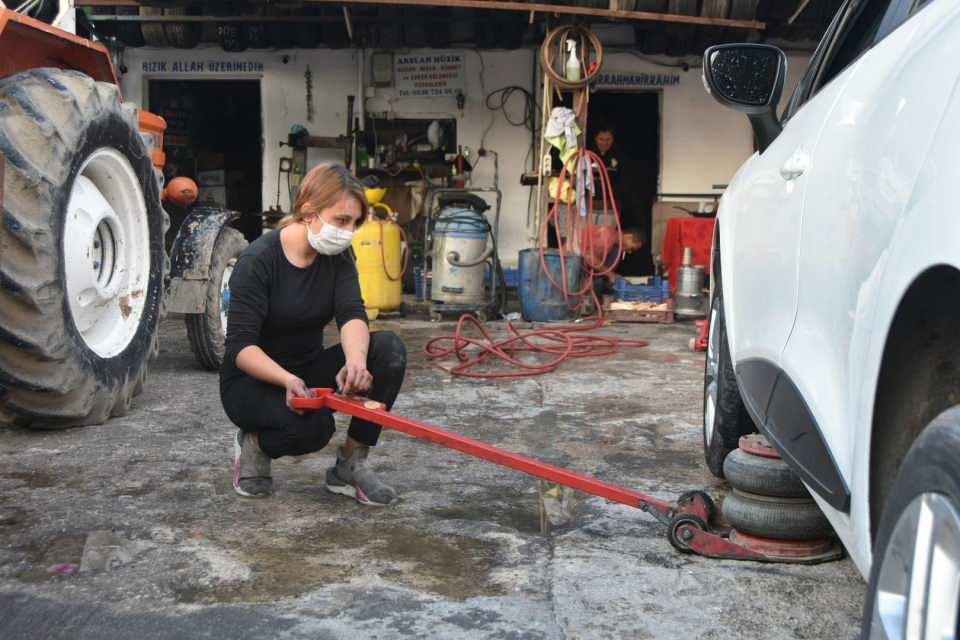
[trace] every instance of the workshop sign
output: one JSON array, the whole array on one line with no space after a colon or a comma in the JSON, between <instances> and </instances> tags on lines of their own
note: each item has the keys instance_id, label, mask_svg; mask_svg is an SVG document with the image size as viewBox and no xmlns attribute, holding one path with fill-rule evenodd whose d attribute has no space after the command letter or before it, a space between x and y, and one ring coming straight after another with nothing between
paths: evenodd
<instances>
[{"instance_id":1,"label":"workshop sign","mask_svg":"<svg viewBox=\"0 0 960 640\"><path fill-rule=\"evenodd\" d=\"M620 72L602 72L597 75L595 82L596 89L637 89L660 88L680 85L680 74L675 74Z\"/></svg>"},{"instance_id":2,"label":"workshop sign","mask_svg":"<svg viewBox=\"0 0 960 640\"><path fill-rule=\"evenodd\" d=\"M443 53L428 55L396 55L394 60L395 70L395 88L399 97L421 97L454 96L465 90L465 66L464 55L460 53Z\"/></svg>"},{"instance_id":3,"label":"workshop sign","mask_svg":"<svg viewBox=\"0 0 960 640\"><path fill-rule=\"evenodd\" d=\"M264 73L264 62L250 60L232 60L228 61L208 60L154 60L152 61L143 61L142 66L143 73L152 73L213 74Z\"/></svg>"}]
</instances>

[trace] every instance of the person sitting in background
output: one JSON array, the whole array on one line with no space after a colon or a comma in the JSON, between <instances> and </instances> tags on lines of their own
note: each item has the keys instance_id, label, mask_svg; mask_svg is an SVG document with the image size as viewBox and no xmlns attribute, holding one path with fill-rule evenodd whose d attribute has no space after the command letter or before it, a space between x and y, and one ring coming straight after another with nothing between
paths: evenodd
<instances>
[{"instance_id":1,"label":"person sitting in background","mask_svg":"<svg viewBox=\"0 0 960 640\"><path fill-rule=\"evenodd\" d=\"M353 232L368 214L364 188L343 166L328 164L315 167L303 179L291 214L282 219L278 231L265 234L250 245L238 259L229 283L231 293L224 358L220 373L221 400L228 418L240 428L236 434L233 485L237 495L262 498L272 492L271 460L284 456L299 456L323 449L336 431L331 410L294 411L291 400L312 395L310 387L336 387L345 395L362 393L391 407L401 389L406 367L406 350L400 339L391 332L369 332L357 271L350 249ZM344 445L337 451L335 464L326 472L325 485L330 492L346 495L365 505L391 505L398 493L365 464L370 448L376 445L382 427L354 417ZM334 318L339 328L340 344L323 348L323 328Z\"/></svg>"},{"instance_id":2,"label":"person sitting in background","mask_svg":"<svg viewBox=\"0 0 960 640\"><path fill-rule=\"evenodd\" d=\"M603 271L616 262L620 261L624 255L640 250L643 246L643 233L640 228L634 227L623 229L620 235L621 243L617 242L615 229L610 227L591 227L592 237L589 242L585 239L582 243L585 259L590 267L595 271ZM617 273L616 269L600 277L595 278L594 286L598 295L611 290L615 283Z\"/></svg>"}]
</instances>

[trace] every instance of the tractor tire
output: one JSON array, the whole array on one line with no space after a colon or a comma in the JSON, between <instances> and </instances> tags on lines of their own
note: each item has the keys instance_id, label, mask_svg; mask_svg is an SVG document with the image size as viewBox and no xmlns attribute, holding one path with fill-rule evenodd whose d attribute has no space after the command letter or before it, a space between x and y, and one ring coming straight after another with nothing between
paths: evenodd
<instances>
[{"instance_id":1,"label":"tractor tire","mask_svg":"<svg viewBox=\"0 0 960 640\"><path fill-rule=\"evenodd\" d=\"M745 20L751 20L756 19L759 0L732 0L730 14L730 19Z\"/></svg>"},{"instance_id":2,"label":"tractor tire","mask_svg":"<svg viewBox=\"0 0 960 640\"><path fill-rule=\"evenodd\" d=\"M136 22L120 22L117 26L117 35L120 41L124 46L135 48L142 47L146 44L142 34L141 25ZM124 6L120 6L116 8L116 15L138 15L139 11L138 7Z\"/></svg>"},{"instance_id":3,"label":"tractor tire","mask_svg":"<svg viewBox=\"0 0 960 640\"><path fill-rule=\"evenodd\" d=\"M145 44L150 47L166 48L171 46L166 37L166 32L163 23L143 23L139 24ZM155 17L163 15L164 10L160 8L140 6L139 11L139 15L146 17Z\"/></svg>"},{"instance_id":4,"label":"tractor tire","mask_svg":"<svg viewBox=\"0 0 960 640\"><path fill-rule=\"evenodd\" d=\"M205 301L205 313L185 314L186 328L191 348L199 363L205 368L211 370L218 370L223 360L227 309L229 302L229 278L237 259L247 246L247 242L240 232L231 228L224 228L217 239L211 258Z\"/></svg>"},{"instance_id":5,"label":"tractor tire","mask_svg":"<svg viewBox=\"0 0 960 640\"><path fill-rule=\"evenodd\" d=\"M727 456L723 464L724 475L734 488L747 492L766 496L794 498L810 498L810 494L796 473L780 458L768 458L748 453L742 449L736 449Z\"/></svg>"},{"instance_id":6,"label":"tractor tire","mask_svg":"<svg viewBox=\"0 0 960 640\"><path fill-rule=\"evenodd\" d=\"M101 423L128 410L136 389L143 386L149 357L158 350L158 324L162 313L163 283L167 263L163 245L166 215L160 205L159 178L138 128L136 112L122 105L116 85L95 81L80 72L42 68L17 74L0 81L0 163L4 164L3 216L0 225L0 420L40 428L60 428Z\"/></svg>"},{"instance_id":7,"label":"tractor tire","mask_svg":"<svg viewBox=\"0 0 960 640\"><path fill-rule=\"evenodd\" d=\"M717 477L724 478L724 462L729 453L738 448L740 437L758 431L745 408L738 387L727 340L722 297L718 289L711 304L707 355L705 359L704 388L703 441L705 460L710 471Z\"/></svg>"},{"instance_id":8,"label":"tractor tire","mask_svg":"<svg viewBox=\"0 0 960 640\"><path fill-rule=\"evenodd\" d=\"M248 47L247 36L247 32L242 24L225 22L217 25L217 31L219 43L222 49L227 52L244 52Z\"/></svg>"},{"instance_id":9,"label":"tractor tire","mask_svg":"<svg viewBox=\"0 0 960 640\"><path fill-rule=\"evenodd\" d=\"M202 38L202 24L187 22L183 23L163 23L164 35L168 43L176 48L183 49L192 49L199 45ZM168 8L163 10L164 16L190 15L202 15L198 7L181 8Z\"/></svg>"},{"instance_id":10,"label":"tractor tire","mask_svg":"<svg viewBox=\"0 0 960 640\"><path fill-rule=\"evenodd\" d=\"M833 535L832 527L816 503L811 499L796 499L772 498L740 491L735 489L724 498L722 505L723 518L734 528L750 535L774 539L793 540L822 539Z\"/></svg>"}]
</instances>

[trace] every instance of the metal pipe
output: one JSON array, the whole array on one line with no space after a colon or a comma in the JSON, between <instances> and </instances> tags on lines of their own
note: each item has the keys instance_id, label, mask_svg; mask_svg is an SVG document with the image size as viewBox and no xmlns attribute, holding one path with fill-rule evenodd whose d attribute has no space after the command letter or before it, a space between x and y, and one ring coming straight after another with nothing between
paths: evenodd
<instances>
[{"instance_id":1,"label":"metal pipe","mask_svg":"<svg viewBox=\"0 0 960 640\"><path fill-rule=\"evenodd\" d=\"M365 51L362 47L358 49L358 83L357 92L359 103L358 108L359 114L359 127L360 131L365 131L365 68Z\"/></svg>"}]
</instances>

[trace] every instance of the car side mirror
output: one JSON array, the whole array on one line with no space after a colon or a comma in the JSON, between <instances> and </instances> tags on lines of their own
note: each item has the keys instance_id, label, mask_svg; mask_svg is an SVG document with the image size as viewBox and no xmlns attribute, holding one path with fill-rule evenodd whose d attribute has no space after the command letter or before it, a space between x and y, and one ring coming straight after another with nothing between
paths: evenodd
<instances>
[{"instance_id":1,"label":"car side mirror","mask_svg":"<svg viewBox=\"0 0 960 640\"><path fill-rule=\"evenodd\" d=\"M776 111L784 86L787 67L786 57L782 50L774 46L762 44L724 44L710 47L705 51L703 59L703 81L708 93L723 105L745 113L750 121L762 153L776 138L782 129Z\"/></svg>"}]
</instances>

